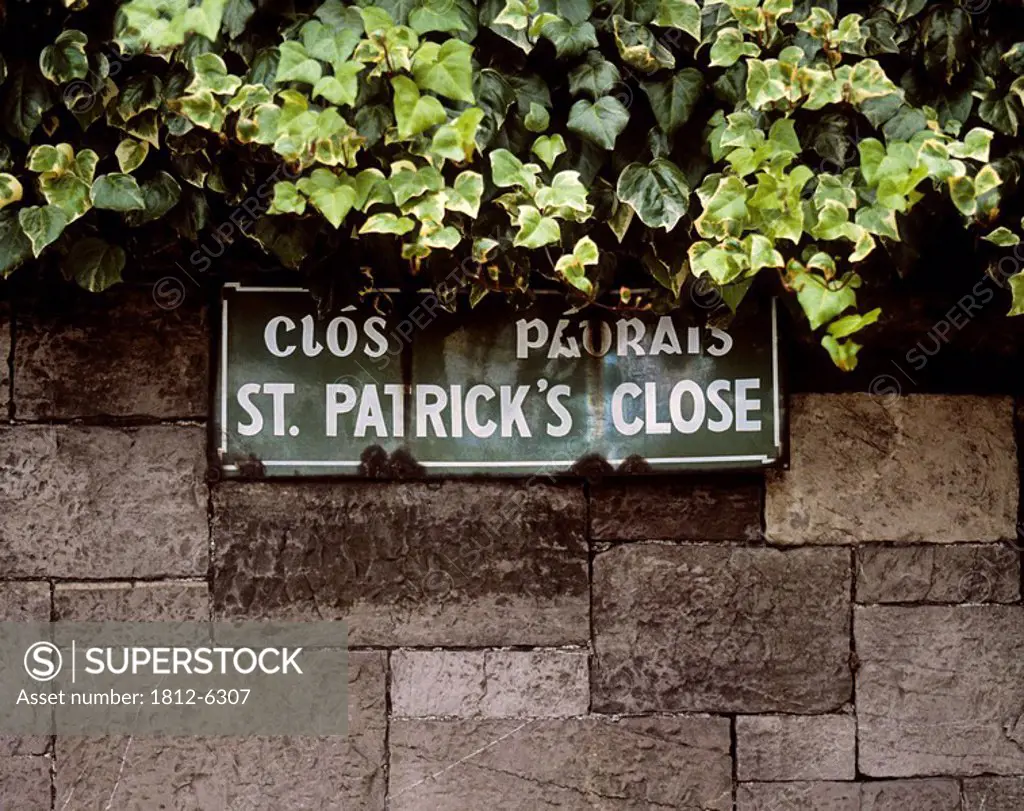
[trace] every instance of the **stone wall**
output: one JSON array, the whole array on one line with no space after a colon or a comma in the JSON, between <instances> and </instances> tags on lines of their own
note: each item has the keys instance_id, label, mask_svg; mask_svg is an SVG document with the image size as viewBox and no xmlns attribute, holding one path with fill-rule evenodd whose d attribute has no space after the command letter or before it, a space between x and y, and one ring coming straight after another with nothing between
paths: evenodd
<instances>
[{"instance_id":1,"label":"stone wall","mask_svg":"<svg viewBox=\"0 0 1024 811\"><path fill-rule=\"evenodd\" d=\"M208 323L201 307L159 308L144 290L96 298L71 321L35 302L0 309L0 405L9 414L0 431L0 616L10 619L199 619L208 617L345 620L351 633L350 734L343 738L0 738L0 809L82 811L128 809L482 811L486 809L687 809L694 811L1017 811L1024 806L1024 613L1018 533L1018 458L1012 398L932 395L800 394L792 399L792 469L766 476L666 478L612 482L215 482L206 473Z\"/></svg>"}]
</instances>

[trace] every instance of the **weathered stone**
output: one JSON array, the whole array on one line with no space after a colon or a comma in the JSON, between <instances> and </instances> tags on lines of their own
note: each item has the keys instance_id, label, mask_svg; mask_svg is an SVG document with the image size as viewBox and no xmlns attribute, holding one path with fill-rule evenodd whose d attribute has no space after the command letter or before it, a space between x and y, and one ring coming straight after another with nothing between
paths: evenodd
<instances>
[{"instance_id":1,"label":"weathered stone","mask_svg":"<svg viewBox=\"0 0 1024 811\"><path fill-rule=\"evenodd\" d=\"M9 622L50 622L50 585L46 582L0 582L0 621Z\"/></svg>"},{"instance_id":2,"label":"weathered stone","mask_svg":"<svg viewBox=\"0 0 1024 811\"><path fill-rule=\"evenodd\" d=\"M58 738L56 807L68 811L93 811L97 809L165 809L169 811L205 811L210 808L237 811L307 811L343 808L347 811L381 811L384 807L386 706L384 657L382 653L352 652L349 662L349 731L347 736L318 737L126 738Z\"/></svg>"},{"instance_id":3,"label":"weathered stone","mask_svg":"<svg viewBox=\"0 0 1024 811\"><path fill-rule=\"evenodd\" d=\"M634 479L625 482L605 483L593 489L590 503L591 537L596 540L616 541L655 540L699 541L704 540L738 541L759 539L761 535L761 509L763 478L759 475L705 480L697 482L676 478L654 480Z\"/></svg>"},{"instance_id":4,"label":"weathered stone","mask_svg":"<svg viewBox=\"0 0 1024 811\"><path fill-rule=\"evenodd\" d=\"M172 309L164 307L152 288L139 289L123 288L76 298L69 312L45 312L37 307L19 313L14 367L15 397L18 418L33 419L109 416L146 416L160 418L205 418L208 412L208 370L209 343L205 313L196 298Z\"/></svg>"},{"instance_id":5,"label":"weathered stone","mask_svg":"<svg viewBox=\"0 0 1024 811\"><path fill-rule=\"evenodd\" d=\"M963 780L963 811L1020 811L1024 806L1024 777L982 777Z\"/></svg>"},{"instance_id":6,"label":"weathered stone","mask_svg":"<svg viewBox=\"0 0 1024 811\"><path fill-rule=\"evenodd\" d=\"M1009 540L1016 537L1018 478L1011 400L1007 398L925 395L878 399L867 394L809 395L794 397L791 421L791 470L768 472L765 518L768 538L782 544L906 541L940 542Z\"/></svg>"},{"instance_id":7,"label":"weathered stone","mask_svg":"<svg viewBox=\"0 0 1024 811\"><path fill-rule=\"evenodd\" d=\"M789 783L748 783L739 785L737 791L737 811L860 811L860 788L858 784L846 782L793 782Z\"/></svg>"},{"instance_id":8,"label":"weathered stone","mask_svg":"<svg viewBox=\"0 0 1024 811\"><path fill-rule=\"evenodd\" d=\"M849 599L851 574L850 553L840 548L779 551L765 548L631 544L600 553L594 560L594 603L595 658L592 669L593 705L598 712L682 711L819 713L837 709L851 697Z\"/></svg>"},{"instance_id":9,"label":"weathered stone","mask_svg":"<svg viewBox=\"0 0 1024 811\"><path fill-rule=\"evenodd\" d=\"M51 794L50 757L22 757L0 757L0 809L15 811L51 811Z\"/></svg>"},{"instance_id":10,"label":"weathered stone","mask_svg":"<svg viewBox=\"0 0 1024 811\"><path fill-rule=\"evenodd\" d=\"M950 779L920 779L871 782L861 784L861 811L944 811L960 811L960 791L958 781Z\"/></svg>"},{"instance_id":11,"label":"weathered stone","mask_svg":"<svg viewBox=\"0 0 1024 811\"><path fill-rule=\"evenodd\" d=\"M599 718L519 721L393 720L391 726L390 808L394 811L463 811L467 809L501 809L505 811L534 811L543 807L570 811L628 811L657 808L687 808L721 811L732 808L728 720L708 717L653 717L619 719Z\"/></svg>"},{"instance_id":12,"label":"weathered stone","mask_svg":"<svg viewBox=\"0 0 1024 811\"><path fill-rule=\"evenodd\" d=\"M10 385L9 362L11 350L11 323L6 302L0 301L0 420L7 420L10 402Z\"/></svg>"},{"instance_id":13,"label":"weathered stone","mask_svg":"<svg viewBox=\"0 0 1024 811\"><path fill-rule=\"evenodd\" d=\"M855 609L855 640L860 666L857 676L857 706L860 771L871 776L1016 774L1024 771L1024 606L919 607L859 607Z\"/></svg>"},{"instance_id":14,"label":"weathered stone","mask_svg":"<svg viewBox=\"0 0 1024 811\"><path fill-rule=\"evenodd\" d=\"M560 645L585 643L589 636L589 592L584 500L579 488L449 482L437 484L396 484L368 483L280 485L227 483L217 488L214 497L214 606L219 617L346 620L352 645Z\"/></svg>"},{"instance_id":15,"label":"weathered stone","mask_svg":"<svg viewBox=\"0 0 1024 811\"><path fill-rule=\"evenodd\" d=\"M853 780L856 775L856 725L853 717L845 715L805 716L739 716L736 720L737 779L745 781L804 781Z\"/></svg>"},{"instance_id":16,"label":"weathered stone","mask_svg":"<svg viewBox=\"0 0 1024 811\"><path fill-rule=\"evenodd\" d=\"M857 550L857 601L863 603L893 603L916 602L946 603L1017 602L1020 598L1020 555L1012 546L1000 544L976 545L939 545L931 544L905 547L863 547Z\"/></svg>"},{"instance_id":17,"label":"weathered stone","mask_svg":"<svg viewBox=\"0 0 1024 811\"><path fill-rule=\"evenodd\" d=\"M398 650L391 655L393 714L403 717L452 716L456 717L513 718L568 717L587 713L589 705L588 657L587 651L518 651L498 650L476 651L412 651Z\"/></svg>"},{"instance_id":18,"label":"weathered stone","mask_svg":"<svg viewBox=\"0 0 1024 811\"><path fill-rule=\"evenodd\" d=\"M203 478L205 430L197 426L155 426L126 429L78 426L17 426L0 428L0 554L0 572L9 576L84 578L206 575L209 531Z\"/></svg>"},{"instance_id":19,"label":"weathered stone","mask_svg":"<svg viewBox=\"0 0 1024 811\"><path fill-rule=\"evenodd\" d=\"M197 622L210 620L210 604L208 584L204 581L161 581L159 582L64 584L56 584L54 595L55 614L59 620L74 621L150 621Z\"/></svg>"}]
</instances>

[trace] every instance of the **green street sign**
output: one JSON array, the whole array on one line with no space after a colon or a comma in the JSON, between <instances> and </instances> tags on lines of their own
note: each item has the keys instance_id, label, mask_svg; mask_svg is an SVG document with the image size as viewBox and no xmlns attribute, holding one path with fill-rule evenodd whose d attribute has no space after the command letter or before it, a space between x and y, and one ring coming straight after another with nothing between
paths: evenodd
<instances>
[{"instance_id":1,"label":"green street sign","mask_svg":"<svg viewBox=\"0 0 1024 811\"><path fill-rule=\"evenodd\" d=\"M623 472L759 469L784 459L784 414L776 307L749 314L726 331L688 321L684 314L665 315L604 311L565 315L563 299L544 297L530 310L516 311L499 300L448 313L434 294L388 294L389 307L354 306L320 319L311 295L303 289L228 285L223 289L213 444L224 476L506 475L573 473L583 463Z\"/></svg>"}]
</instances>

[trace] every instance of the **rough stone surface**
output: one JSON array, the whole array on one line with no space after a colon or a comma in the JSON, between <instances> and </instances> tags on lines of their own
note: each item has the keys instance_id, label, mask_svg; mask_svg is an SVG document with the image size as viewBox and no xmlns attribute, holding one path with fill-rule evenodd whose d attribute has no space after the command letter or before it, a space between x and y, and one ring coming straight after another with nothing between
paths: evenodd
<instances>
[{"instance_id":1,"label":"rough stone surface","mask_svg":"<svg viewBox=\"0 0 1024 811\"><path fill-rule=\"evenodd\" d=\"M651 481L636 479L625 482L607 483L593 489L590 503L591 536L594 540L615 541L654 540L698 541L705 540L739 541L760 539L763 477L742 476L721 479L707 478L696 482L678 477Z\"/></svg>"},{"instance_id":2,"label":"rough stone surface","mask_svg":"<svg viewBox=\"0 0 1024 811\"><path fill-rule=\"evenodd\" d=\"M9 622L48 622L50 618L50 585L46 582L0 582L0 621Z\"/></svg>"},{"instance_id":3,"label":"rough stone surface","mask_svg":"<svg viewBox=\"0 0 1024 811\"><path fill-rule=\"evenodd\" d=\"M346 620L351 645L560 645L585 643L589 637L585 505L580 488L562 487L449 482L441 484L223 484L214 493L214 606L221 617Z\"/></svg>"},{"instance_id":4,"label":"rough stone surface","mask_svg":"<svg viewBox=\"0 0 1024 811\"><path fill-rule=\"evenodd\" d=\"M412 717L439 716L499 718L565 717L586 714L589 704L588 655L586 651L396 651L391 656L393 713L397 716Z\"/></svg>"},{"instance_id":5,"label":"rough stone surface","mask_svg":"<svg viewBox=\"0 0 1024 811\"><path fill-rule=\"evenodd\" d=\"M162 809L166 811L206 811L214 809L237 811L302 811L380 811L384 808L386 708L384 654L353 651L349 660L349 734L343 737L151 738L58 738L56 807L65 811L93 811L107 807L135 811Z\"/></svg>"},{"instance_id":6,"label":"rough stone surface","mask_svg":"<svg viewBox=\"0 0 1024 811\"><path fill-rule=\"evenodd\" d=\"M737 792L737 811L860 811L860 793L858 784L838 782L793 782L789 783L753 783L739 784Z\"/></svg>"},{"instance_id":7,"label":"rough stone surface","mask_svg":"<svg viewBox=\"0 0 1024 811\"><path fill-rule=\"evenodd\" d=\"M78 621L156 621L195 622L208 620L210 616L210 602L208 584L204 581L163 581L159 582L71 584L56 584L54 595L55 614L59 620Z\"/></svg>"},{"instance_id":8,"label":"rough stone surface","mask_svg":"<svg viewBox=\"0 0 1024 811\"><path fill-rule=\"evenodd\" d=\"M870 776L1017 774L1024 772L1024 606L895 607L858 607L855 611L855 640L860 666L857 677L857 705L860 770Z\"/></svg>"},{"instance_id":9,"label":"rough stone surface","mask_svg":"<svg viewBox=\"0 0 1024 811\"><path fill-rule=\"evenodd\" d=\"M84 578L206 575L208 539L203 428L190 426L155 426L126 429L78 426L0 426L0 542L0 571L9 576Z\"/></svg>"},{"instance_id":10,"label":"rough stone surface","mask_svg":"<svg viewBox=\"0 0 1024 811\"><path fill-rule=\"evenodd\" d=\"M468 809L492 809L504 811L535 811L544 807L566 811L647 811L654 808L701 809L705 811L725 811L732 808L728 719L703 717L649 718L509 721L394 720L391 727L390 811L464 811Z\"/></svg>"},{"instance_id":11,"label":"rough stone surface","mask_svg":"<svg viewBox=\"0 0 1024 811\"><path fill-rule=\"evenodd\" d=\"M1009 544L959 545L918 545L907 547L864 547L857 550L857 601L863 603L895 603L918 602L945 603L1010 603L1020 600L1020 553Z\"/></svg>"},{"instance_id":12,"label":"rough stone surface","mask_svg":"<svg viewBox=\"0 0 1024 811\"><path fill-rule=\"evenodd\" d=\"M11 350L11 325L7 305L0 300L0 419L7 419L10 400L10 386L9 361Z\"/></svg>"},{"instance_id":13,"label":"rough stone surface","mask_svg":"<svg viewBox=\"0 0 1024 811\"><path fill-rule=\"evenodd\" d=\"M46 757L22 757L0 757L0 809L15 811L51 811L51 792L50 759Z\"/></svg>"},{"instance_id":14,"label":"rough stone surface","mask_svg":"<svg viewBox=\"0 0 1024 811\"><path fill-rule=\"evenodd\" d=\"M963 811L1020 811L1024 806L1024 777L982 777L963 780L963 796L964 802Z\"/></svg>"},{"instance_id":15,"label":"rough stone surface","mask_svg":"<svg viewBox=\"0 0 1024 811\"><path fill-rule=\"evenodd\" d=\"M765 516L767 537L780 544L910 541L942 542L1007 540L1015 538L1018 491L1017 459L1013 431L1013 407L1010 398L921 395L887 398L852 393L847 395L807 395L794 397L791 418L791 470L768 473Z\"/></svg>"},{"instance_id":16,"label":"rough stone surface","mask_svg":"<svg viewBox=\"0 0 1024 811\"><path fill-rule=\"evenodd\" d=\"M142 416L161 418L205 417L208 412L208 370L209 341L204 310L197 306L198 297L172 309L149 286L143 290L124 288L77 298L70 316L34 308L19 314L14 368L16 413L19 419L69 418L108 415L117 417Z\"/></svg>"},{"instance_id":17,"label":"rough stone surface","mask_svg":"<svg viewBox=\"0 0 1024 811\"><path fill-rule=\"evenodd\" d=\"M736 720L736 750L738 779L744 781L791 781L854 780L856 772L856 723L851 715L802 716L783 716L739 716Z\"/></svg>"},{"instance_id":18,"label":"rough stone surface","mask_svg":"<svg viewBox=\"0 0 1024 811\"><path fill-rule=\"evenodd\" d=\"M852 577L850 552L843 549L806 549L783 551L761 548L635 544L612 549L595 557L593 592L595 658L592 668L593 706L599 712L683 711L820 713L836 709L851 698L849 597Z\"/></svg>"},{"instance_id":19,"label":"rough stone surface","mask_svg":"<svg viewBox=\"0 0 1024 811\"><path fill-rule=\"evenodd\" d=\"M960 811L960 791L958 781L950 779L923 779L919 780L897 780L865 783L861 785L861 811L952 811Z\"/></svg>"}]
</instances>

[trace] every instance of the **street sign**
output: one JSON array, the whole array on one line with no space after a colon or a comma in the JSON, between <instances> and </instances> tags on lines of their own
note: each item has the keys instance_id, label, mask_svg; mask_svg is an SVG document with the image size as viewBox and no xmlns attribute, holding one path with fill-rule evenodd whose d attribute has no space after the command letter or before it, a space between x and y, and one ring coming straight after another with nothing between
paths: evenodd
<instances>
[{"instance_id":1,"label":"street sign","mask_svg":"<svg viewBox=\"0 0 1024 811\"><path fill-rule=\"evenodd\" d=\"M686 316L610 311L564 314L564 299L542 295L532 310L516 311L497 299L448 314L433 293L392 295L387 309L358 305L320 319L310 293L301 289L227 285L223 291L213 442L223 476L378 475L390 469L421 474L526 476L572 472L583 458L633 472L758 469L783 460L785 424L780 376L777 316L774 303L723 330L688 321Z\"/></svg>"}]
</instances>

